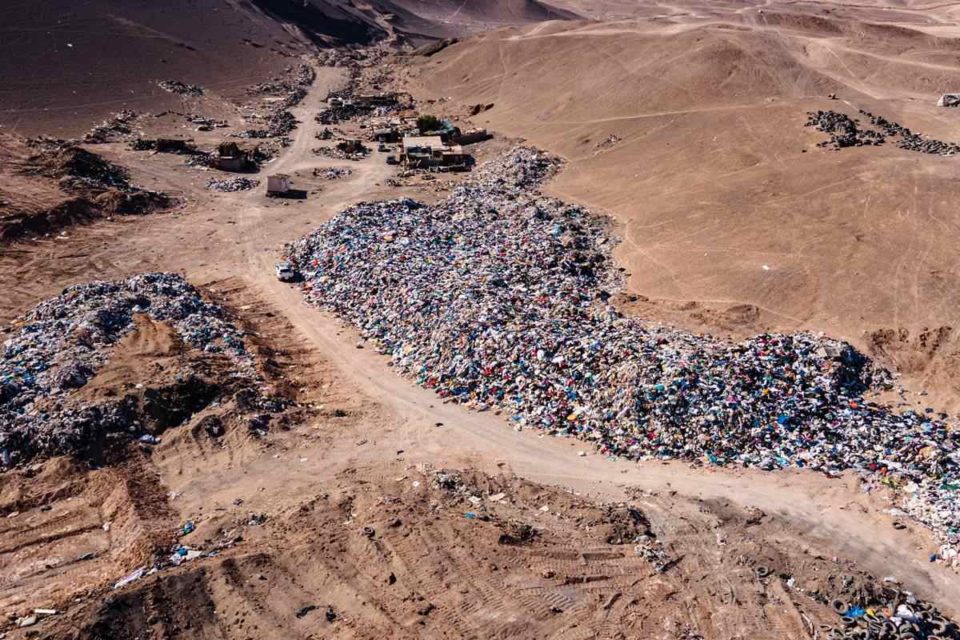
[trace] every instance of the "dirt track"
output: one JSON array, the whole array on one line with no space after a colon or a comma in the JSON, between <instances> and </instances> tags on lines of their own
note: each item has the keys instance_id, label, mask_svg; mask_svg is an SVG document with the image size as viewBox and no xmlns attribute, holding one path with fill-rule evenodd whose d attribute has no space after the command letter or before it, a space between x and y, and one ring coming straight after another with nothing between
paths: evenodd
<instances>
[{"instance_id":1,"label":"dirt track","mask_svg":"<svg viewBox=\"0 0 960 640\"><path fill-rule=\"evenodd\" d=\"M151 583L152 598L178 580L193 583L226 610L221 620L202 620L200 637L244 637L246 626L223 621L232 616L259 620L258 634L274 637L267 625L288 624L301 638L310 632L290 614L308 594L321 594L354 622L329 637L373 637L399 623L412 638L421 627L431 637L559 636L587 638L556 622L542 605L512 603L497 592L544 578L544 571L573 574L571 566L519 557L511 581L493 577L495 570L477 570L480 577L466 575L482 562L497 561L498 546L473 537L477 532L462 529L462 505L442 501L443 534L428 533L430 496L410 499L413 540L389 540L414 591L427 592L443 614L435 627L422 627L421 604L403 609L377 585L384 559L353 538L335 553L315 551L319 532L343 522L333 494L358 494L357 502L383 527L382 495L405 492L395 477L416 476L415 465L472 469L503 478L511 492L527 481L573 490L592 500L622 500L639 490L657 493L645 501L663 538L693 558L662 592L689 591L673 609L651 591L649 607L661 606L665 620L699 617L690 611L713 611L717 619L696 623L719 637L770 637L759 630L776 628L787 637L807 637L796 612L760 613L771 594L789 599L774 586L755 587L749 567L742 576L729 573L730 594L715 598L721 573L731 571L738 553L760 558L764 549L775 547L784 571L803 575L810 555L828 571L832 555L849 561L877 576L894 575L954 616L960 615L960 578L925 560L931 541L917 529L895 530L882 497L862 495L853 479L831 480L813 474L691 469L679 463L638 465L600 458L578 441L543 438L531 430L516 433L496 414L468 412L398 378L371 349L358 349L355 335L330 316L303 304L298 289L275 281L272 270L279 248L354 201L400 195L397 190L381 186L392 172L377 156L351 165L353 176L330 184L303 203L269 201L259 192L214 195L201 189L206 176L176 165L156 167L119 148L111 150L155 186L187 193L188 203L181 212L71 230L68 239L19 246L0 255L0 283L9 293L3 321L71 282L117 277L147 270L181 271L251 317L261 336L290 353L292 377L303 385L305 397L326 408L343 408L346 419L325 418L276 439L264 451L249 443L223 451L198 453L187 438L165 443L154 459L164 487L181 495L169 503L180 521L204 516L204 535L249 511L267 511L279 524L244 533L249 539L224 560L207 561ZM327 70L295 112L302 123L291 146L266 171L294 173L338 163L312 157L317 105L341 77ZM576 528L562 522L541 525L579 557L591 550ZM291 602L274 605L284 611L264 612L256 604L264 596L245 583L262 575ZM736 515L759 509L768 517L753 543ZM552 584L536 584L537 598L556 599L558 609L574 609ZM743 538L725 550L711 521L732 523L727 539ZM308 527L297 521L297 510L308 504L321 504ZM456 600L449 587L462 581L481 594ZM643 574L630 556L605 570ZM422 548L438 553L460 543L466 547L440 560L424 558ZM538 612L524 627L506 625L527 607ZM589 629L606 608L596 606L577 620ZM381 602L377 613L361 613L353 598ZM538 513L533 500L513 515L530 519ZM602 593L601 601L632 587L620 582ZM430 574L446 563L457 569L441 580ZM106 567L101 577L119 577L120 563ZM626 624L626 611L618 624L640 633L650 629ZM542 491L556 502L566 494L551 488ZM77 530L96 533L96 524L84 521ZM15 581L9 595L34 583ZM493 609L477 612L469 602L481 602ZM355 535L357 527L345 527L337 536ZM705 586L696 582L701 573L713 576ZM229 506L238 496L245 500L242 509ZM169 593L190 594L181 584ZM132 610L143 595L134 590ZM740 596L754 586L760 595ZM594 625L601 638L613 635Z\"/></svg>"}]
</instances>

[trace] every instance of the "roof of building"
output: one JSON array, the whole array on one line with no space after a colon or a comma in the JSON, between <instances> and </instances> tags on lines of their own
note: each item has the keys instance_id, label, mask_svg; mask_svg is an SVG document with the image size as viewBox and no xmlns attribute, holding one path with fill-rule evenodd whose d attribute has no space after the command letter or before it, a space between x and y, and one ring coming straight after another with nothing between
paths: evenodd
<instances>
[{"instance_id":1,"label":"roof of building","mask_svg":"<svg viewBox=\"0 0 960 640\"><path fill-rule=\"evenodd\" d=\"M407 136L403 138L403 146L405 149L410 148L440 148L445 146L442 140L439 136Z\"/></svg>"}]
</instances>

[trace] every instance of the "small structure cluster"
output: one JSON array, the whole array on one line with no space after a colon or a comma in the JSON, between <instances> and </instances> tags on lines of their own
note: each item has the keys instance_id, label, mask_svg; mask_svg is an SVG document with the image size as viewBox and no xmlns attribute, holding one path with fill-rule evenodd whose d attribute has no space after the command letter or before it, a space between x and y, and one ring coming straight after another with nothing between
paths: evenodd
<instances>
[{"instance_id":1,"label":"small structure cluster","mask_svg":"<svg viewBox=\"0 0 960 640\"><path fill-rule=\"evenodd\" d=\"M402 151L399 160L402 165L410 169L424 169L444 171L467 171L470 166L471 158L460 145L447 145L440 136L408 136L403 138L402 145Z\"/></svg>"},{"instance_id":2,"label":"small structure cluster","mask_svg":"<svg viewBox=\"0 0 960 640\"><path fill-rule=\"evenodd\" d=\"M287 249L288 257L304 276L306 298L347 318L392 358L395 370L436 391L441 397L479 409L500 407L520 429L527 424L557 435L574 435L595 442L603 452L630 458L678 458L720 465L735 464L771 469L802 466L832 474L853 469L868 478L882 478L911 498L902 507L937 531L944 543L939 557L960 566L956 553L960 529L960 432L938 419L909 411L902 413L865 401L864 391L889 386L889 377L847 344L808 334L765 334L737 344L648 324L619 314L608 302L619 284L603 222L581 208L540 195L535 189L557 165L534 150L521 148L481 168L468 183L457 187L449 198L431 207L409 200L359 204Z\"/></svg>"}]
</instances>

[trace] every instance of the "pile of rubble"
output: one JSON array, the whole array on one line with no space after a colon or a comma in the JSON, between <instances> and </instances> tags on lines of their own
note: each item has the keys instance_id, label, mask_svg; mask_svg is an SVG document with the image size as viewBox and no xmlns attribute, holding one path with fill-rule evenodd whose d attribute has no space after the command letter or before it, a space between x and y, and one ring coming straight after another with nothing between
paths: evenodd
<instances>
[{"instance_id":1,"label":"pile of rubble","mask_svg":"<svg viewBox=\"0 0 960 640\"><path fill-rule=\"evenodd\" d=\"M261 183L257 180L244 177L235 177L233 178L220 180L216 179L210 179L207 184L207 189L222 192L237 192L250 190L258 186Z\"/></svg>"},{"instance_id":2,"label":"pile of rubble","mask_svg":"<svg viewBox=\"0 0 960 640\"><path fill-rule=\"evenodd\" d=\"M334 48L322 49L316 53L316 59L318 64L322 66L338 68L351 66L356 64L360 54L355 50L341 47Z\"/></svg>"},{"instance_id":3,"label":"pile of rubble","mask_svg":"<svg viewBox=\"0 0 960 640\"><path fill-rule=\"evenodd\" d=\"M192 114L187 116L188 122L197 126L197 131L203 131L201 132L211 131L217 128L226 128L230 125L224 120L218 120L199 115Z\"/></svg>"},{"instance_id":4,"label":"pile of rubble","mask_svg":"<svg viewBox=\"0 0 960 640\"><path fill-rule=\"evenodd\" d=\"M57 141L33 141L32 145L39 151L28 159L21 170L24 174L42 176L58 180L60 188L69 193L95 198L98 203L117 213L138 213L171 205L169 197L162 193L143 189L130 183L127 170L106 160L100 156L74 145Z\"/></svg>"},{"instance_id":5,"label":"pile of rubble","mask_svg":"<svg viewBox=\"0 0 960 640\"><path fill-rule=\"evenodd\" d=\"M130 143L130 148L135 151L155 151L159 153L168 153L184 155L196 155L202 153L193 144L192 140L156 138L158 139L141 138L137 138Z\"/></svg>"},{"instance_id":6,"label":"pile of rubble","mask_svg":"<svg viewBox=\"0 0 960 640\"><path fill-rule=\"evenodd\" d=\"M336 160L359 161L363 160L370 152L369 148L364 147L359 150L351 151L347 151L341 148L325 146L312 149L312 153L318 156Z\"/></svg>"},{"instance_id":7,"label":"pile of rubble","mask_svg":"<svg viewBox=\"0 0 960 640\"><path fill-rule=\"evenodd\" d=\"M83 142L90 144L113 142L127 138L134 133L133 126L140 115L136 112L131 110L121 110L94 127L87 133L83 136Z\"/></svg>"},{"instance_id":8,"label":"pile of rubble","mask_svg":"<svg viewBox=\"0 0 960 640\"><path fill-rule=\"evenodd\" d=\"M158 82L158 86L165 91L179 95L191 97L200 97L204 95L204 91L202 87L198 85L187 84L176 80L166 80Z\"/></svg>"},{"instance_id":9,"label":"pile of rubble","mask_svg":"<svg viewBox=\"0 0 960 640\"><path fill-rule=\"evenodd\" d=\"M830 640L855 640L865 638L873 638L879 640L900 640L907 637L916 640L960 640L960 626L943 615L935 606L918 598L908 591L903 591L891 584L886 584L877 594L869 595L862 601L849 603L841 599L834 599L829 605L841 618L840 624L824 636Z\"/></svg>"},{"instance_id":10,"label":"pile of rubble","mask_svg":"<svg viewBox=\"0 0 960 640\"><path fill-rule=\"evenodd\" d=\"M316 177L320 177L329 181L341 179L349 176L353 173L351 169L344 167L330 167L332 168L320 169L315 169L313 175Z\"/></svg>"},{"instance_id":11,"label":"pile of rubble","mask_svg":"<svg viewBox=\"0 0 960 640\"><path fill-rule=\"evenodd\" d=\"M935 155L951 156L960 153L960 145L924 137L899 124L861 109L860 113L868 118L873 129L863 128L858 121L843 113L832 111L823 111L809 112L806 126L811 126L830 135L829 140L819 143L818 146L838 149L857 146L874 146L883 144L887 139L893 139L897 147L906 150Z\"/></svg>"},{"instance_id":12,"label":"pile of rubble","mask_svg":"<svg viewBox=\"0 0 960 640\"><path fill-rule=\"evenodd\" d=\"M154 443L155 427L179 412L189 414L193 406L175 407L172 397L209 404L228 391L245 394L245 404L268 412L278 409L272 401L260 396L254 360L248 351L242 333L226 317L222 309L204 300L199 291L176 274L150 273L115 282L102 281L68 287L62 294L42 303L13 323L14 333L5 341L0 362L0 468L16 465L42 455L81 454L114 441L137 439ZM169 325L183 344L228 363L214 384L193 373L176 374L171 395L156 391L145 398L146 412L132 394L97 402L79 400L74 393L85 386L110 359L115 345L134 329L140 316Z\"/></svg>"},{"instance_id":13,"label":"pile of rubble","mask_svg":"<svg viewBox=\"0 0 960 640\"><path fill-rule=\"evenodd\" d=\"M865 146L878 145L884 143L884 136L877 131L861 129L855 120L843 113L832 111L819 111L808 113L808 119L806 126L816 127L819 131L829 134L829 140L819 143L820 147L831 147L835 149L857 146Z\"/></svg>"},{"instance_id":14,"label":"pile of rubble","mask_svg":"<svg viewBox=\"0 0 960 640\"><path fill-rule=\"evenodd\" d=\"M541 195L535 190L557 165L533 149L521 148L481 168L470 182L457 187L446 200L429 207L407 199L356 205L287 249L287 256L305 276L306 298L348 319L392 358L394 368L447 399L482 410L498 406L521 428L529 424L553 434L574 435L593 441L603 452L635 459L672 458L764 468L805 467L832 474L854 469L865 477L881 477L909 492L913 500L903 507L935 530L945 541L939 556L960 567L955 548L960 539L960 432L932 416L911 412L898 413L862 398L866 391L890 386L890 377L847 344L809 334L766 334L735 344L625 318L608 302L620 285L604 223L581 208Z\"/></svg>"},{"instance_id":15,"label":"pile of rubble","mask_svg":"<svg viewBox=\"0 0 960 640\"><path fill-rule=\"evenodd\" d=\"M897 139L896 143L899 148L929 154L950 156L960 152L960 145L952 143L926 138L895 122L890 121L882 117L861 109L860 113L869 118L872 125L879 128L885 136Z\"/></svg>"}]
</instances>

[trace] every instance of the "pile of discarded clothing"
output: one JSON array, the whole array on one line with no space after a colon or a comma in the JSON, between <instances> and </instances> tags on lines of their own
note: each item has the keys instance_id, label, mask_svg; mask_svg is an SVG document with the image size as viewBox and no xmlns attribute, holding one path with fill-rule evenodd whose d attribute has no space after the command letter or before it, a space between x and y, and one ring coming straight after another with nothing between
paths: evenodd
<instances>
[{"instance_id":1,"label":"pile of discarded clothing","mask_svg":"<svg viewBox=\"0 0 960 640\"><path fill-rule=\"evenodd\" d=\"M392 358L395 370L451 400L479 409L501 408L520 429L528 424L555 434L573 435L595 442L603 452L631 458L673 458L765 468L805 467L833 474L849 470L913 485L912 500L903 506L942 536L946 552L956 547L960 533L960 431L928 414L896 411L864 400L865 392L890 386L890 376L847 344L811 334L765 334L737 344L623 317L609 302L622 283L611 256L605 221L581 208L540 194L536 189L556 168L558 163L532 149L520 148L480 168L469 182L457 187L449 198L430 207L407 199L356 205L286 249L287 256L304 275L306 299L348 319Z\"/></svg>"},{"instance_id":2,"label":"pile of discarded clothing","mask_svg":"<svg viewBox=\"0 0 960 640\"><path fill-rule=\"evenodd\" d=\"M258 379L253 360L244 342L244 334L227 319L221 307L206 301L197 290L177 274L151 273L120 281L102 281L68 287L61 295L43 302L13 323L14 333L4 342L0 362L0 469L40 456L75 453L113 433L137 437L143 435L130 411L120 402L97 406L73 403L72 394L89 383L110 359L115 345L134 329L139 315L170 326L182 343L198 351L227 359L230 377L253 382ZM191 395L190 381L185 379L183 392ZM171 412L171 407L157 407L160 412Z\"/></svg>"}]
</instances>

